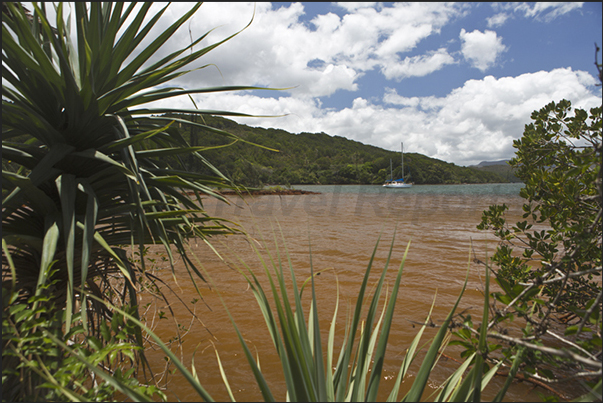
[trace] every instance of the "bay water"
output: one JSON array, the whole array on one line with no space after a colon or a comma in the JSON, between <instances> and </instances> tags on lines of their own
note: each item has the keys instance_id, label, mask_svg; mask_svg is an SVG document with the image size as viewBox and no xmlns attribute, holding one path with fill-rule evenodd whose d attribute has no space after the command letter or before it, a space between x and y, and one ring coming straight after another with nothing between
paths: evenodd
<instances>
[{"instance_id":1,"label":"bay water","mask_svg":"<svg viewBox=\"0 0 603 403\"><path fill-rule=\"evenodd\" d=\"M209 216L226 218L237 224L248 236L215 237L208 240L211 246L200 238L191 242L190 251L207 282L197 281L195 286L180 260L176 262L174 277L166 263L154 265L157 274L165 281L164 292L169 302L154 300L147 313L148 322L165 341L183 334L183 343L175 350L189 368L194 363L200 382L216 400L229 400L217 362L217 351L236 400L257 401L262 399L230 319L230 314L250 347L277 399L284 401L286 390L280 363L260 310L244 277L238 270L252 270L268 289L263 267L273 270L270 259L287 267L291 262L299 287L310 275L310 267L319 274L315 279L321 330L325 341L338 297L339 307L336 348L342 344L346 321L353 310L361 282L374 250L375 254L369 291L385 266L391 246L392 251L387 281L390 290L405 250L409 247L388 345L379 398L387 398L405 353L433 304L432 322L435 326L427 329L423 337L424 342L433 337L455 302L468 272L469 282L457 312L472 315L475 324L480 322L483 304L484 266L475 262L485 260L498 244L490 232L476 230L483 211L493 204L507 204L509 221L514 223L521 217L523 200L518 195L523 184L474 184L468 185L415 185L411 188L391 189L368 185L330 186L326 185L294 186L317 194L229 197L230 205L210 198L203 201ZM434 391L459 364L461 348L451 345L430 378L428 392ZM165 376L168 398L197 402L200 398L179 374ZM508 401L539 401L530 384L516 383L506 396ZM155 349L147 352L159 377L165 365L162 353ZM482 397L487 400L492 398L504 382L504 377L495 377ZM402 387L402 394L412 382L421 358L421 353ZM169 313L170 307L175 318L183 327L178 327ZM166 312L165 319L158 319L158 311ZM192 321L189 309L199 318Z\"/></svg>"}]
</instances>

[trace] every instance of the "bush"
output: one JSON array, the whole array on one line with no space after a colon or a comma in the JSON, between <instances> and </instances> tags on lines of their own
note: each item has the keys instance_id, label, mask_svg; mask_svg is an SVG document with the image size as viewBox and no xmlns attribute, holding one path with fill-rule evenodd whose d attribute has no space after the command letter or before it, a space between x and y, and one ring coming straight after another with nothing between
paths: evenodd
<instances>
[{"instance_id":1,"label":"bush","mask_svg":"<svg viewBox=\"0 0 603 403\"><path fill-rule=\"evenodd\" d=\"M39 287L39 292L22 303L14 283L4 282L2 288L3 305L2 318L2 401L112 401L116 399L116 392L125 393L139 400L151 400L155 397L165 400L165 395L157 387L139 383L135 376L136 364L135 353L142 348L128 341L135 328L134 322L124 320L124 316L120 314L114 315L109 323L102 322L98 338L84 331L79 313L74 316L74 323L78 324L64 334L65 311L55 309L55 298L53 294L57 283L53 278L57 271L48 268L47 283ZM136 308L124 307L129 315L134 315ZM5 242L3 246L9 257Z\"/></svg>"},{"instance_id":2,"label":"bush","mask_svg":"<svg viewBox=\"0 0 603 403\"><path fill-rule=\"evenodd\" d=\"M505 218L506 205L492 206L484 212L478 229L493 231L500 243L491 259L496 268L494 273L502 291L492 294L501 306L493 305L495 316L488 326L489 336L504 344L503 353L507 356L523 354L523 375L553 384L563 381L578 382L593 393L589 398L601 398L601 305L602 189L601 172L602 124L602 107L592 108L589 112L579 109L572 110L570 101L563 100L558 103L552 102L532 114L533 123L526 125L523 137L515 142L516 156L509 162L525 185L520 194L526 201L523 206L523 221L510 225ZM520 334L512 331L510 322L515 318L523 319L525 327ZM570 376L558 374L560 369L572 371Z\"/></svg>"}]
</instances>

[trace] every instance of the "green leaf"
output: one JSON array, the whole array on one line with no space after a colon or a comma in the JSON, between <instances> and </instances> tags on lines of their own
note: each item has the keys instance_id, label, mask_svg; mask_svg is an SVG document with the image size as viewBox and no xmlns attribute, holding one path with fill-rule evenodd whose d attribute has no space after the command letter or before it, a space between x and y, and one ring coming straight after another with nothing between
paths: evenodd
<instances>
[{"instance_id":1,"label":"green leaf","mask_svg":"<svg viewBox=\"0 0 603 403\"><path fill-rule=\"evenodd\" d=\"M469 273L470 263L468 267L465 281L460 294L454 306L451 310L434 339L423 361L411 388L405 397L403 401L419 401L425 388L427 381L436 358L436 356L442 344L450 322L463 294L467 284Z\"/></svg>"},{"instance_id":2,"label":"green leaf","mask_svg":"<svg viewBox=\"0 0 603 403\"><path fill-rule=\"evenodd\" d=\"M568 336L573 335L577 333L579 327L576 325L572 325L574 326L569 326L565 329L564 334L566 336Z\"/></svg>"},{"instance_id":3,"label":"green leaf","mask_svg":"<svg viewBox=\"0 0 603 403\"><path fill-rule=\"evenodd\" d=\"M53 264L59 238L59 228L56 217L48 216L47 215L45 225L46 229L43 243L42 254L36 292L35 296L39 296L43 292L50 269Z\"/></svg>"},{"instance_id":4,"label":"green leaf","mask_svg":"<svg viewBox=\"0 0 603 403\"><path fill-rule=\"evenodd\" d=\"M367 400L372 401L376 401L382 371L389 334L392 322L403 270L406 259L410 246L410 241L409 241L399 267L395 283L392 290L392 294L387 309L387 313L384 320L383 325L379 339L379 344L375 356L375 363L371 372L368 390L366 396ZM393 249L393 239L390 249L390 257ZM395 232L393 237L395 239Z\"/></svg>"},{"instance_id":5,"label":"green leaf","mask_svg":"<svg viewBox=\"0 0 603 403\"><path fill-rule=\"evenodd\" d=\"M7 180L13 184L16 188L7 197L3 199L3 207L10 207L24 202L24 197L28 203L37 211L46 216L56 212L57 208L53 200L32 183L31 179L6 171L2 172L3 179Z\"/></svg>"},{"instance_id":6,"label":"green leaf","mask_svg":"<svg viewBox=\"0 0 603 403\"><path fill-rule=\"evenodd\" d=\"M72 316L75 301L74 296L75 292L74 287L74 268L75 264L74 260L75 252L75 225L76 221L75 212L75 201L77 190L76 180L74 175L61 175L55 180L60 197L63 222L63 236L65 240L65 260L68 278L66 299L66 333L71 327Z\"/></svg>"}]
</instances>

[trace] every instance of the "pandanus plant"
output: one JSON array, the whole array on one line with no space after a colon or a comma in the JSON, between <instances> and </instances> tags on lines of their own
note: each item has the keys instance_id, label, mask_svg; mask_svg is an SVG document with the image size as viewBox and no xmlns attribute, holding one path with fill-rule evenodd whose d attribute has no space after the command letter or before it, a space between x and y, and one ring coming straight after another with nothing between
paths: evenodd
<instances>
[{"instance_id":1,"label":"pandanus plant","mask_svg":"<svg viewBox=\"0 0 603 403\"><path fill-rule=\"evenodd\" d=\"M56 23L49 21L44 3L34 4L31 13L18 3L3 3L2 24L2 150L3 170L2 235L9 248L14 268L14 279L3 252L3 281L13 281L24 301L41 291L50 266L55 272L54 303L65 312L65 329L69 329L77 313L84 327L93 329L110 314L103 306L85 295L93 295L103 300L117 295L122 304L137 305L136 281L144 269L144 258L139 268L128 262L127 250L130 246L142 253L146 244L163 245L173 267L173 249L180 255L191 277L203 278L186 254L186 241L192 237L206 241L215 234L231 234L237 230L229 221L209 216L203 208L203 197L222 198L216 189L237 187L202 156L204 146L191 146L176 126L200 127L233 142L241 140L230 134L195 121L199 115L244 115L225 111L154 108L148 103L185 95L261 88L240 86L187 89L169 85L171 81L191 71L187 67L240 32L195 51L211 31L161 58L158 53L169 38L199 10L201 3L194 4L191 9L142 48L142 43L166 11L167 5L154 15L148 14L153 3L75 3L70 11L75 13L74 33L63 3L55 5ZM188 172L183 164L183 156L198 159L210 174Z\"/></svg>"}]
</instances>

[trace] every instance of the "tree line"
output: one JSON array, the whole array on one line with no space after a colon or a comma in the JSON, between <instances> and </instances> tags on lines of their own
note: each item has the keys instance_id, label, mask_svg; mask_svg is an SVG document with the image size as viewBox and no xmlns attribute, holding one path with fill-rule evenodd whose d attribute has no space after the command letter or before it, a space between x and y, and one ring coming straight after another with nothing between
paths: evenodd
<instances>
[{"instance_id":1,"label":"tree line","mask_svg":"<svg viewBox=\"0 0 603 403\"><path fill-rule=\"evenodd\" d=\"M268 184L290 185L303 184L380 184L391 177L392 171L395 179L401 177L400 153L365 144L339 136L332 136L325 133L307 133L293 134L281 129L251 127L220 116L205 116L202 121L197 117L197 122L235 135L244 140L221 148L206 149L201 152L217 169L235 182L246 186L259 187ZM416 184L504 183L515 180L510 172L510 168L495 172L481 168L463 167L416 153L404 153L404 177ZM217 147L230 143L232 139L225 136L217 136L215 130L194 127L183 129L183 136L193 146ZM184 164L190 171L205 173L209 169L191 156Z\"/></svg>"}]
</instances>

